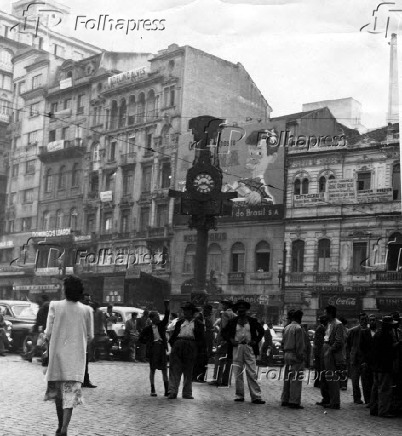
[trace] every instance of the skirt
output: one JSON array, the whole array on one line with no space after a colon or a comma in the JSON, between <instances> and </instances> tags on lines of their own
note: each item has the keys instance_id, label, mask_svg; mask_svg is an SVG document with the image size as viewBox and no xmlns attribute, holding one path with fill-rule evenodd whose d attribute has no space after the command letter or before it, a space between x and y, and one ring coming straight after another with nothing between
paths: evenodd
<instances>
[{"instance_id":1,"label":"skirt","mask_svg":"<svg viewBox=\"0 0 402 436\"><path fill-rule=\"evenodd\" d=\"M49 381L48 384L44 399L45 401L49 400L62 399L63 409L70 408L74 408L79 405L83 404L82 389L81 390L82 383L75 381Z\"/></svg>"},{"instance_id":2,"label":"skirt","mask_svg":"<svg viewBox=\"0 0 402 436\"><path fill-rule=\"evenodd\" d=\"M161 342L153 342L149 357L150 367L151 370L163 370L167 368L167 361L166 350L164 344Z\"/></svg>"}]
</instances>

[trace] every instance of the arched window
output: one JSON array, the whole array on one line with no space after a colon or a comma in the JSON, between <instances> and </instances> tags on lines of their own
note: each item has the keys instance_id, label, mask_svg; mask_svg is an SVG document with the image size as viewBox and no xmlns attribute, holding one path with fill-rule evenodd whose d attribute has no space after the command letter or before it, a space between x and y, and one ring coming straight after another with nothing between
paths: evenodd
<instances>
[{"instance_id":1,"label":"arched window","mask_svg":"<svg viewBox=\"0 0 402 436\"><path fill-rule=\"evenodd\" d=\"M402 236L400 232L395 232L389 237L388 244L388 254L387 259L388 267L388 271L402 271Z\"/></svg>"},{"instance_id":2,"label":"arched window","mask_svg":"<svg viewBox=\"0 0 402 436\"><path fill-rule=\"evenodd\" d=\"M304 241L300 240L297 240L292 242L292 257L291 272L303 272L304 266L304 249L305 245Z\"/></svg>"},{"instance_id":3,"label":"arched window","mask_svg":"<svg viewBox=\"0 0 402 436\"><path fill-rule=\"evenodd\" d=\"M196 245L194 244L188 244L186 248L184 256L184 260L183 271L185 273L194 273L195 260L196 252Z\"/></svg>"},{"instance_id":4,"label":"arched window","mask_svg":"<svg viewBox=\"0 0 402 436\"><path fill-rule=\"evenodd\" d=\"M329 177L329 180L335 180L335 177L332 173Z\"/></svg>"},{"instance_id":5,"label":"arched window","mask_svg":"<svg viewBox=\"0 0 402 436\"><path fill-rule=\"evenodd\" d=\"M78 226L78 213L76 208L72 208L70 214L70 226L72 230L77 230Z\"/></svg>"},{"instance_id":6,"label":"arched window","mask_svg":"<svg viewBox=\"0 0 402 436\"><path fill-rule=\"evenodd\" d=\"M61 190L66 188L66 169L65 165L63 165L60 167L58 185L58 189Z\"/></svg>"},{"instance_id":7,"label":"arched window","mask_svg":"<svg viewBox=\"0 0 402 436\"><path fill-rule=\"evenodd\" d=\"M319 180L319 192L321 193L326 191L326 183L327 181L325 176L321 176Z\"/></svg>"},{"instance_id":8,"label":"arched window","mask_svg":"<svg viewBox=\"0 0 402 436\"><path fill-rule=\"evenodd\" d=\"M330 271L330 240L328 239L321 239L318 243L318 271L321 272L326 272Z\"/></svg>"},{"instance_id":9,"label":"arched window","mask_svg":"<svg viewBox=\"0 0 402 436\"><path fill-rule=\"evenodd\" d=\"M118 127L121 128L125 126L126 124L126 119L127 109L126 100L124 99L122 99L120 104L119 113L119 118Z\"/></svg>"},{"instance_id":10,"label":"arched window","mask_svg":"<svg viewBox=\"0 0 402 436\"><path fill-rule=\"evenodd\" d=\"M270 268L270 246L267 242L263 241L262 241L258 243L256 247L255 254L256 259L255 266L257 272L269 272Z\"/></svg>"},{"instance_id":11,"label":"arched window","mask_svg":"<svg viewBox=\"0 0 402 436\"><path fill-rule=\"evenodd\" d=\"M394 164L393 167L392 181L393 193L393 200L400 200L401 198L401 189L400 168L400 164Z\"/></svg>"},{"instance_id":12,"label":"arched window","mask_svg":"<svg viewBox=\"0 0 402 436\"><path fill-rule=\"evenodd\" d=\"M43 212L42 222L42 226L43 230L49 230L50 226L50 215L48 211L44 211L46 212Z\"/></svg>"},{"instance_id":13,"label":"arched window","mask_svg":"<svg viewBox=\"0 0 402 436\"><path fill-rule=\"evenodd\" d=\"M55 225L56 229L61 229L63 225L63 212L61 210L57 210L56 215L56 221Z\"/></svg>"},{"instance_id":14,"label":"arched window","mask_svg":"<svg viewBox=\"0 0 402 436\"><path fill-rule=\"evenodd\" d=\"M234 272L244 272L245 270L245 249L243 244L239 242L237 242L232 246L231 253L231 271Z\"/></svg>"},{"instance_id":15,"label":"arched window","mask_svg":"<svg viewBox=\"0 0 402 436\"><path fill-rule=\"evenodd\" d=\"M100 144L98 143L94 143L91 147L91 157L93 162L98 162L100 159Z\"/></svg>"},{"instance_id":16,"label":"arched window","mask_svg":"<svg viewBox=\"0 0 402 436\"><path fill-rule=\"evenodd\" d=\"M304 178L302 182L302 194L308 194L309 188L309 180L306 178Z\"/></svg>"},{"instance_id":17,"label":"arched window","mask_svg":"<svg viewBox=\"0 0 402 436\"><path fill-rule=\"evenodd\" d=\"M301 193L301 184L300 179L296 179L294 183L294 195L300 195Z\"/></svg>"},{"instance_id":18,"label":"arched window","mask_svg":"<svg viewBox=\"0 0 402 436\"><path fill-rule=\"evenodd\" d=\"M79 186L79 168L78 170L79 165L78 163L74 163L72 169L72 187Z\"/></svg>"},{"instance_id":19,"label":"arched window","mask_svg":"<svg viewBox=\"0 0 402 436\"><path fill-rule=\"evenodd\" d=\"M115 129L117 128L118 116L119 115L118 102L115 100L112 101L111 110L111 129Z\"/></svg>"},{"instance_id":20,"label":"arched window","mask_svg":"<svg viewBox=\"0 0 402 436\"><path fill-rule=\"evenodd\" d=\"M207 271L209 274L212 270L216 273L220 273L222 270L222 252L221 247L217 244L214 243L209 246L208 251L208 262Z\"/></svg>"},{"instance_id":21,"label":"arched window","mask_svg":"<svg viewBox=\"0 0 402 436\"><path fill-rule=\"evenodd\" d=\"M45 180L45 192L51 192L52 190L52 171L50 168L46 171Z\"/></svg>"}]
</instances>

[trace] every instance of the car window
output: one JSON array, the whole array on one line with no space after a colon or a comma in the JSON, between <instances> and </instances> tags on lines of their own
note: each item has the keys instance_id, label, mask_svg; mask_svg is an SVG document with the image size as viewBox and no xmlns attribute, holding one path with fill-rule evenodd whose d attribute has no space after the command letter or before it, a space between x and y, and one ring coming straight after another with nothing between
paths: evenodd
<instances>
[{"instance_id":1,"label":"car window","mask_svg":"<svg viewBox=\"0 0 402 436\"><path fill-rule=\"evenodd\" d=\"M5 316L12 316L12 315L8 307L1 305L0 308L0 312Z\"/></svg>"},{"instance_id":2,"label":"car window","mask_svg":"<svg viewBox=\"0 0 402 436\"><path fill-rule=\"evenodd\" d=\"M283 330L275 330L274 329L275 335L276 338L280 338L280 340L283 336Z\"/></svg>"},{"instance_id":3,"label":"car window","mask_svg":"<svg viewBox=\"0 0 402 436\"><path fill-rule=\"evenodd\" d=\"M30 305L15 305L11 307L15 315L15 317L19 318L36 319L36 317L37 311L35 307Z\"/></svg>"},{"instance_id":4,"label":"car window","mask_svg":"<svg viewBox=\"0 0 402 436\"><path fill-rule=\"evenodd\" d=\"M123 318L121 314L116 312L113 313L113 314L116 318L117 322L116 320L117 323L121 323L123 322Z\"/></svg>"}]
</instances>

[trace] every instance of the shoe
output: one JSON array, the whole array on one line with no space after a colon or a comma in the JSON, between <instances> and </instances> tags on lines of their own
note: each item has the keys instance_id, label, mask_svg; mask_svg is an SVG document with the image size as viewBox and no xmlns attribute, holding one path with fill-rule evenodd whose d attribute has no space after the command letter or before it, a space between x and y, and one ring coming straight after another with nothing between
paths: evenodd
<instances>
[{"instance_id":1,"label":"shoe","mask_svg":"<svg viewBox=\"0 0 402 436\"><path fill-rule=\"evenodd\" d=\"M357 404L364 404L362 400L355 400L354 403Z\"/></svg>"},{"instance_id":2,"label":"shoe","mask_svg":"<svg viewBox=\"0 0 402 436\"><path fill-rule=\"evenodd\" d=\"M151 392L150 396L153 397L157 397L157 394L155 392Z\"/></svg>"},{"instance_id":3,"label":"shoe","mask_svg":"<svg viewBox=\"0 0 402 436\"><path fill-rule=\"evenodd\" d=\"M319 402L316 402L316 405L323 406L323 407L327 404L329 403L326 403L323 401Z\"/></svg>"},{"instance_id":4,"label":"shoe","mask_svg":"<svg viewBox=\"0 0 402 436\"><path fill-rule=\"evenodd\" d=\"M281 405L281 407L288 407L289 405L289 403L287 402L282 402Z\"/></svg>"},{"instance_id":5,"label":"shoe","mask_svg":"<svg viewBox=\"0 0 402 436\"><path fill-rule=\"evenodd\" d=\"M94 385L90 382L82 384L82 387L89 388L94 388L98 387Z\"/></svg>"},{"instance_id":6,"label":"shoe","mask_svg":"<svg viewBox=\"0 0 402 436\"><path fill-rule=\"evenodd\" d=\"M266 401L259 399L254 399L253 401L252 399L252 404L265 404L266 402Z\"/></svg>"},{"instance_id":7,"label":"shoe","mask_svg":"<svg viewBox=\"0 0 402 436\"><path fill-rule=\"evenodd\" d=\"M289 403L288 406L289 408L294 409L304 409L304 407L298 404Z\"/></svg>"},{"instance_id":8,"label":"shoe","mask_svg":"<svg viewBox=\"0 0 402 436\"><path fill-rule=\"evenodd\" d=\"M177 398L177 394L174 394L170 393L167 397L167 399L176 399Z\"/></svg>"},{"instance_id":9,"label":"shoe","mask_svg":"<svg viewBox=\"0 0 402 436\"><path fill-rule=\"evenodd\" d=\"M325 404L324 407L325 408L327 409L340 410L340 405L338 404L333 405L329 404Z\"/></svg>"},{"instance_id":10,"label":"shoe","mask_svg":"<svg viewBox=\"0 0 402 436\"><path fill-rule=\"evenodd\" d=\"M234 401L237 402L244 402L244 398L235 398Z\"/></svg>"},{"instance_id":11,"label":"shoe","mask_svg":"<svg viewBox=\"0 0 402 436\"><path fill-rule=\"evenodd\" d=\"M182 396L183 399L194 399L194 397L192 396Z\"/></svg>"}]
</instances>

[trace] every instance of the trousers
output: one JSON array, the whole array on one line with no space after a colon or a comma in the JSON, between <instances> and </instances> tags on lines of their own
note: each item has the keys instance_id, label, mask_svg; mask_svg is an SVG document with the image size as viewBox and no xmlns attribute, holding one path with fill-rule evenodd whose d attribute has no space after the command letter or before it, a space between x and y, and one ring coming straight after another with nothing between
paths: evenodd
<instances>
[{"instance_id":1,"label":"trousers","mask_svg":"<svg viewBox=\"0 0 402 436\"><path fill-rule=\"evenodd\" d=\"M393 379L391 373L384 373L374 372L373 377L374 381L371 395L370 408L370 413L378 413L378 416L382 416L386 415L391 412L392 400L392 389Z\"/></svg>"},{"instance_id":2,"label":"trousers","mask_svg":"<svg viewBox=\"0 0 402 436\"><path fill-rule=\"evenodd\" d=\"M233 372L235 379L236 398L244 398L245 391L244 390L244 372L246 373L247 381L250 392L250 396L252 400L259 399L261 398L261 389L257 381L257 377L256 358L252 348L250 345L240 344L238 346L233 348Z\"/></svg>"},{"instance_id":3,"label":"trousers","mask_svg":"<svg viewBox=\"0 0 402 436\"><path fill-rule=\"evenodd\" d=\"M324 403L334 406L340 405L340 385L339 381L340 377L337 373L337 370L334 357L331 352L329 344L324 344L322 352L322 365L323 369L320 380L321 380L320 386L323 399Z\"/></svg>"},{"instance_id":4,"label":"trousers","mask_svg":"<svg viewBox=\"0 0 402 436\"><path fill-rule=\"evenodd\" d=\"M371 368L367 365L361 369L361 378L363 394L365 403L369 404L371 400L371 395L373 384L373 372Z\"/></svg>"},{"instance_id":5,"label":"trousers","mask_svg":"<svg viewBox=\"0 0 402 436\"><path fill-rule=\"evenodd\" d=\"M352 365L351 366L351 378L352 382L353 398L354 401L358 401L361 400L361 392L359 382L360 384L360 379L362 374L361 365L359 364L354 364Z\"/></svg>"},{"instance_id":6,"label":"trousers","mask_svg":"<svg viewBox=\"0 0 402 436\"><path fill-rule=\"evenodd\" d=\"M195 341L185 340L178 338L174 344L170 356L169 367L169 393L177 396L178 392L182 374L183 376L183 390L182 392L183 396L192 396L192 374L197 355L197 347Z\"/></svg>"},{"instance_id":7,"label":"trousers","mask_svg":"<svg viewBox=\"0 0 402 436\"><path fill-rule=\"evenodd\" d=\"M295 362L297 363L285 364L284 382L282 394L281 399L282 403L289 403L297 405L300 405L301 401L302 387L302 382L303 378L300 374L304 374L304 362Z\"/></svg>"}]
</instances>

